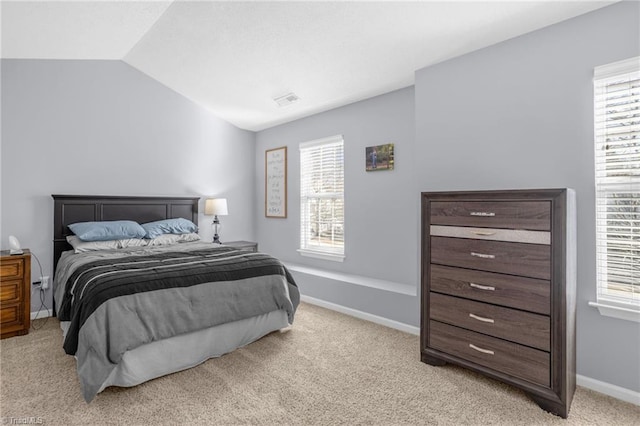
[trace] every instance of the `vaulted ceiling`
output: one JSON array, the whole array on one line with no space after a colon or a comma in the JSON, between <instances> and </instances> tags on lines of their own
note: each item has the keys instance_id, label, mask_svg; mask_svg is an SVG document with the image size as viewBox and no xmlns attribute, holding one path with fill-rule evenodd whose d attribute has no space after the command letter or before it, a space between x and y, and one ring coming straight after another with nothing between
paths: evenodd
<instances>
[{"instance_id":1,"label":"vaulted ceiling","mask_svg":"<svg viewBox=\"0 0 640 426\"><path fill-rule=\"evenodd\" d=\"M329 109L412 85L416 70L582 14L610 4L615 1L508 1L336 2L260 1L244 2L222 1L95 1L3 1L1 5L2 58L80 59L122 60L174 90L209 109L217 116L241 128L256 131ZM292 92L301 100L281 108L273 99Z\"/></svg>"}]
</instances>

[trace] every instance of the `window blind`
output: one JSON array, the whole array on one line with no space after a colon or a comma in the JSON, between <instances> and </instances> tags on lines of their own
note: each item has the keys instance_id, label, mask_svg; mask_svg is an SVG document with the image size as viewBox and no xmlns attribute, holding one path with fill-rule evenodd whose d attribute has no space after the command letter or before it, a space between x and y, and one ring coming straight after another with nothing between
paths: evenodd
<instances>
[{"instance_id":1,"label":"window blind","mask_svg":"<svg viewBox=\"0 0 640 426\"><path fill-rule=\"evenodd\" d=\"M595 173L596 199L596 226L598 299L635 305L640 309L640 57L596 68L594 73Z\"/></svg>"},{"instance_id":2,"label":"window blind","mask_svg":"<svg viewBox=\"0 0 640 426\"><path fill-rule=\"evenodd\" d=\"M343 140L341 135L300 144L301 220L300 245L301 251L309 251L337 255L344 255L344 157Z\"/></svg>"}]
</instances>

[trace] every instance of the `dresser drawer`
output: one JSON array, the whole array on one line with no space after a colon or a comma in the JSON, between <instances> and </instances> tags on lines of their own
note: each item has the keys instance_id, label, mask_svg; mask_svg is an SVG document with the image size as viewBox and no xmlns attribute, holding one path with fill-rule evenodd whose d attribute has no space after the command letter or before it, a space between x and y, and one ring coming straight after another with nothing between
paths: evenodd
<instances>
[{"instance_id":1,"label":"dresser drawer","mask_svg":"<svg viewBox=\"0 0 640 426\"><path fill-rule=\"evenodd\" d=\"M453 325L536 348L541 350L550 351L550 317L517 310L431 292L430 297L430 319Z\"/></svg>"},{"instance_id":2,"label":"dresser drawer","mask_svg":"<svg viewBox=\"0 0 640 426\"><path fill-rule=\"evenodd\" d=\"M17 259L3 259L0 263L0 278L4 279L7 278L21 278L24 273L24 263L22 258Z\"/></svg>"},{"instance_id":3,"label":"dresser drawer","mask_svg":"<svg viewBox=\"0 0 640 426\"><path fill-rule=\"evenodd\" d=\"M457 238L437 237L431 237L431 263L516 275L549 280L551 276L551 251L550 246L546 245L477 240Z\"/></svg>"},{"instance_id":4,"label":"dresser drawer","mask_svg":"<svg viewBox=\"0 0 640 426\"><path fill-rule=\"evenodd\" d=\"M546 315L550 315L550 281L543 280L458 268L432 264L430 277L431 281L430 287L433 291L480 301L533 312Z\"/></svg>"},{"instance_id":5,"label":"dresser drawer","mask_svg":"<svg viewBox=\"0 0 640 426\"><path fill-rule=\"evenodd\" d=\"M458 357L497 371L508 374L545 387L550 387L550 354L545 352L471 331L434 321L429 322L429 347Z\"/></svg>"},{"instance_id":6,"label":"dresser drawer","mask_svg":"<svg viewBox=\"0 0 640 426\"><path fill-rule=\"evenodd\" d=\"M430 205L430 224L435 225L451 225L477 227L483 227L536 230L547 231L551 229L551 203L546 201L458 201L454 202L446 201L432 201Z\"/></svg>"},{"instance_id":7,"label":"dresser drawer","mask_svg":"<svg viewBox=\"0 0 640 426\"><path fill-rule=\"evenodd\" d=\"M549 245L551 240L551 233L546 231L513 230L511 229L462 227L458 226L453 226L431 225L430 230L430 235L435 236L489 240L512 242L517 242L535 244L545 244Z\"/></svg>"},{"instance_id":8,"label":"dresser drawer","mask_svg":"<svg viewBox=\"0 0 640 426\"><path fill-rule=\"evenodd\" d=\"M21 315L21 308L20 304L14 304L9 306L3 306L0 310L0 323L4 333L8 327L12 325L20 324L22 320Z\"/></svg>"},{"instance_id":9,"label":"dresser drawer","mask_svg":"<svg viewBox=\"0 0 640 426\"><path fill-rule=\"evenodd\" d=\"M0 301L2 304L16 302L21 300L22 292L23 280L3 280L0 284Z\"/></svg>"}]
</instances>

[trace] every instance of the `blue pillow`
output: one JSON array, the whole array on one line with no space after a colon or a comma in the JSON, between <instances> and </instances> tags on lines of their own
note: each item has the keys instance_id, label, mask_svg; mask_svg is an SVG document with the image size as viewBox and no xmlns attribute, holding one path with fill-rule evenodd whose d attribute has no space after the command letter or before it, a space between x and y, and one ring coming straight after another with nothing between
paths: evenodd
<instances>
[{"instance_id":1,"label":"blue pillow","mask_svg":"<svg viewBox=\"0 0 640 426\"><path fill-rule=\"evenodd\" d=\"M142 225L142 226L146 232L145 238L155 238L164 234L181 234L194 233L198 231L197 226L192 222L183 218L175 218L173 219L169 219L146 223Z\"/></svg>"},{"instance_id":2,"label":"blue pillow","mask_svg":"<svg viewBox=\"0 0 640 426\"><path fill-rule=\"evenodd\" d=\"M81 222L68 225L70 230L82 241L105 241L134 238L144 238L146 231L141 225L133 221L124 220L122 221Z\"/></svg>"}]
</instances>

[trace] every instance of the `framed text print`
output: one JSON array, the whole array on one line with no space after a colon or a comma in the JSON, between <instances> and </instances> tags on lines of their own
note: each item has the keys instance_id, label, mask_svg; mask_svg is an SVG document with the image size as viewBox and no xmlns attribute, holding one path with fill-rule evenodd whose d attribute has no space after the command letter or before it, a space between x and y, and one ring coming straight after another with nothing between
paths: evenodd
<instances>
[{"instance_id":1,"label":"framed text print","mask_svg":"<svg viewBox=\"0 0 640 426\"><path fill-rule=\"evenodd\" d=\"M283 147L266 150L265 155L265 216L273 218L287 218L287 146Z\"/></svg>"}]
</instances>

